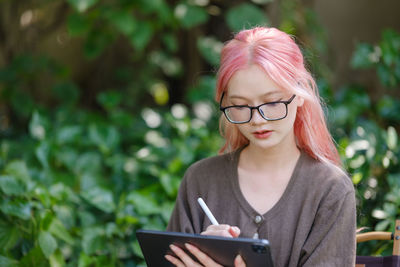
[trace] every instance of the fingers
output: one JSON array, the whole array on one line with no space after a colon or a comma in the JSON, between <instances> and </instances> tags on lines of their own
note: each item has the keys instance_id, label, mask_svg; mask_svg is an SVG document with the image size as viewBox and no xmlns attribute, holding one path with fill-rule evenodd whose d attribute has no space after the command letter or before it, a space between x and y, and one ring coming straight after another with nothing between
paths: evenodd
<instances>
[{"instance_id":1,"label":"fingers","mask_svg":"<svg viewBox=\"0 0 400 267\"><path fill-rule=\"evenodd\" d=\"M240 255L241 254L238 254L235 259L234 262L234 266L237 267L246 267L246 265L243 259Z\"/></svg>"},{"instance_id":2,"label":"fingers","mask_svg":"<svg viewBox=\"0 0 400 267\"><path fill-rule=\"evenodd\" d=\"M176 254L176 257L169 255L165 255L165 258L174 265L178 267L199 267L203 266L210 267L224 267L217 263L211 258L206 254L194 246L186 243L185 246L191 254L197 258L197 260L203 265L201 265L196 262L180 248L174 245L170 245L171 250ZM245 263L240 255L237 255L234 261L234 267L246 267Z\"/></svg>"},{"instance_id":3,"label":"fingers","mask_svg":"<svg viewBox=\"0 0 400 267\"><path fill-rule=\"evenodd\" d=\"M178 267L185 267L185 266L181 261L174 257L170 255L165 255L165 257L164 255L165 259L172 263L174 265Z\"/></svg>"},{"instance_id":4,"label":"fingers","mask_svg":"<svg viewBox=\"0 0 400 267\"><path fill-rule=\"evenodd\" d=\"M196 247L192 245L188 244L185 244L185 247L205 266L212 267L222 267L222 266L218 264L211 258Z\"/></svg>"},{"instance_id":5,"label":"fingers","mask_svg":"<svg viewBox=\"0 0 400 267\"><path fill-rule=\"evenodd\" d=\"M192 260L192 258L185 253L182 249L177 246L171 244L170 246L171 250L175 253L178 258L172 257L174 256L167 255L164 257L176 266L179 267L189 266L193 267L202 266Z\"/></svg>"},{"instance_id":6,"label":"fingers","mask_svg":"<svg viewBox=\"0 0 400 267\"><path fill-rule=\"evenodd\" d=\"M238 237L240 234L240 230L238 227L234 226L226 225L227 224L223 224L219 225L211 225L207 227L206 231L205 231L200 234L205 235L223 236L226 237Z\"/></svg>"}]
</instances>

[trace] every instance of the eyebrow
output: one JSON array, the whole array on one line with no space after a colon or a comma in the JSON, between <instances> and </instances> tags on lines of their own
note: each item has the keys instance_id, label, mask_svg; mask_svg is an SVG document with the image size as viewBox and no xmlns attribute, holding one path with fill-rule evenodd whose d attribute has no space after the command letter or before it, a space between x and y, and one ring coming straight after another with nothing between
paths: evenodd
<instances>
[{"instance_id":1,"label":"eyebrow","mask_svg":"<svg viewBox=\"0 0 400 267\"><path fill-rule=\"evenodd\" d=\"M261 97L265 97L269 96L268 97L272 95L272 96L275 95L279 95L283 96L282 92L280 91L272 91L274 92L269 92L265 94L261 95ZM250 99L249 99L243 96L239 95L230 95L229 98L235 98L247 100L252 100Z\"/></svg>"}]
</instances>

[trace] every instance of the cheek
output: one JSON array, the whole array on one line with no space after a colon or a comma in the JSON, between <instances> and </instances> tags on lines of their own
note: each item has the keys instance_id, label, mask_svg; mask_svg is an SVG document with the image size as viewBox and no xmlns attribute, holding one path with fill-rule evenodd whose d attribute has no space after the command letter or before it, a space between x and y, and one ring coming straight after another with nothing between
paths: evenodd
<instances>
[{"instance_id":1,"label":"cheek","mask_svg":"<svg viewBox=\"0 0 400 267\"><path fill-rule=\"evenodd\" d=\"M247 126L249 125L243 124L241 125L237 125L237 128L240 133L248 139L249 136L251 131L250 127Z\"/></svg>"},{"instance_id":2,"label":"cheek","mask_svg":"<svg viewBox=\"0 0 400 267\"><path fill-rule=\"evenodd\" d=\"M236 126L239 131L239 132L243 133L247 132L247 129L245 125L244 124L240 125L242 124L240 124L236 125Z\"/></svg>"},{"instance_id":3,"label":"cheek","mask_svg":"<svg viewBox=\"0 0 400 267\"><path fill-rule=\"evenodd\" d=\"M288 110L288 114L286 120L286 125L290 126L291 127L293 126L296 119L297 113L297 107L293 108Z\"/></svg>"}]
</instances>

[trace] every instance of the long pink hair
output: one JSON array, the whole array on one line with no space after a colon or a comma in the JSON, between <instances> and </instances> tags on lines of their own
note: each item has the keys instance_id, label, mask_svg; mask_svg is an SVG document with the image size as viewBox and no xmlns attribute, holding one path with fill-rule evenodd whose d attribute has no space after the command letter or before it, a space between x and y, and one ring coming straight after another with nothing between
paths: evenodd
<instances>
[{"instance_id":1,"label":"long pink hair","mask_svg":"<svg viewBox=\"0 0 400 267\"><path fill-rule=\"evenodd\" d=\"M262 68L271 79L282 88L303 98L305 103L298 108L297 115L294 125L294 132L298 147L317 160L331 163L341 167L341 161L337 150L327 127L324 113L316 84L312 76L306 69L301 51L291 36L275 28L256 27L252 29L242 31L236 34L234 38L225 44L221 53L220 67L217 76L216 102L220 100L222 93L227 91L227 85L232 76L239 70L255 64ZM249 143L248 139L243 136L235 125L227 121L222 114L220 122L220 130L226 142L219 152L229 152Z\"/></svg>"}]
</instances>

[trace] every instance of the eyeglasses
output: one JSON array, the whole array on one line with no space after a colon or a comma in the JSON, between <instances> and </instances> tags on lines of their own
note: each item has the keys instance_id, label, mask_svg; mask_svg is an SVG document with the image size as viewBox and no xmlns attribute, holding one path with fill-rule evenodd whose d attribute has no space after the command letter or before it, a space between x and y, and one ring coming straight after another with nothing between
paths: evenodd
<instances>
[{"instance_id":1,"label":"eyeglasses","mask_svg":"<svg viewBox=\"0 0 400 267\"><path fill-rule=\"evenodd\" d=\"M242 124L251 121L254 109L258 111L263 118L268 121L275 121L284 119L287 115L288 111L288 105L292 102L296 95L294 94L289 100L285 101L277 101L264 103L258 106L239 105L235 105L224 107L222 107L222 102L225 92L223 92L220 102L220 109L224 114L228 121L235 124Z\"/></svg>"}]
</instances>

